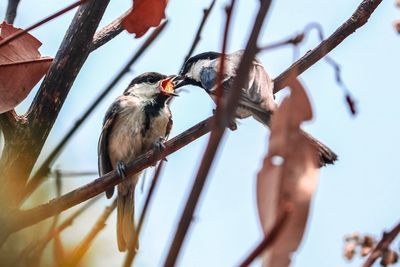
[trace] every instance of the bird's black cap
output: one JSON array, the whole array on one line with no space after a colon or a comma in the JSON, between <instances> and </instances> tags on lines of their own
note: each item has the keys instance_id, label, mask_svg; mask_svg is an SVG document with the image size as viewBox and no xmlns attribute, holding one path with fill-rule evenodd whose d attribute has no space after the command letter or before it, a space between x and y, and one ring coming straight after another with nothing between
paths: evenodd
<instances>
[{"instance_id":1,"label":"bird's black cap","mask_svg":"<svg viewBox=\"0 0 400 267\"><path fill-rule=\"evenodd\" d=\"M201 53L190 58L186 61L180 72L181 75L185 75L190 69L193 64L200 60L212 60L217 58L221 56L221 53L208 51L210 52L207 52Z\"/></svg>"}]
</instances>

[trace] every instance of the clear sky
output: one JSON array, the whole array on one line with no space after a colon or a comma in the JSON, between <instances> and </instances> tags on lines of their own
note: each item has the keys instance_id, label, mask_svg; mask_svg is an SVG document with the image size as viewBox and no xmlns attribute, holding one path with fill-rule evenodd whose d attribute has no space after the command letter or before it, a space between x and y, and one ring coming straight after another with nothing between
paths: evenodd
<instances>
[{"instance_id":1,"label":"clear sky","mask_svg":"<svg viewBox=\"0 0 400 267\"><path fill-rule=\"evenodd\" d=\"M348 112L342 92L335 82L332 68L322 61L318 63L301 76L312 100L315 119L304 127L327 144L339 154L339 163L322 169L318 188L315 195L305 237L299 250L295 255L293 266L360 266L358 260L349 264L342 258L343 236L356 230L380 236L382 230L393 226L399 220L400 208L398 204L400 131L399 124L400 105L399 74L399 53L400 37L392 27L392 21L400 17L400 10L395 8L394 1L388 0L380 5L368 23L347 39L330 54L342 67L342 77L357 101L358 115L353 118ZM255 177L267 148L268 131L254 120L242 120L238 130L227 134L211 172L179 260L179 266L235 266L262 236L256 212L255 191ZM156 71L168 74L177 73L189 48L202 15L202 10L211 1L169 0L166 16L171 20L166 30L104 101L77 134L56 163L59 168L69 170L97 170L97 142L104 113L108 106L124 89L134 76L147 71ZM169 157L141 238L141 249L135 266L160 266L163 262L207 141L207 135ZM91 54L75 82L45 147L44 152L48 152L101 90L106 86L143 41L124 33L98 51ZM274 1L260 37L260 44L278 40L301 30L310 22L320 22L327 36L350 16L361 1L338 0L298 1ZM181 95L173 104L174 126L171 136L178 134L211 114L213 103L200 89L188 86L189 93ZM114 214L89 253L95 266L119 266L125 256L117 251ZM258 5L256 0L240 0L236 9L228 51L235 51L245 46ZM15 25L24 28L73 1L30 1L22 0ZM43 55L54 56L74 11L31 32L44 43L41 49ZM229 1L218 0L209 20L196 53L220 49L224 18L223 6ZM273 78L290 65L294 55L289 47L258 55ZM105 199L63 234L64 241L74 244L91 226L108 201ZM131 0L112 1L101 24L105 25L131 6ZM95 177L65 180L65 192L91 181ZM319 41L313 32L301 46L301 54L314 47ZM27 108L34 94L19 107L20 111ZM7 1L0 1L0 10L3 15ZM138 205L142 204L143 194L138 193ZM150 182L146 179L145 190Z\"/></svg>"}]
</instances>

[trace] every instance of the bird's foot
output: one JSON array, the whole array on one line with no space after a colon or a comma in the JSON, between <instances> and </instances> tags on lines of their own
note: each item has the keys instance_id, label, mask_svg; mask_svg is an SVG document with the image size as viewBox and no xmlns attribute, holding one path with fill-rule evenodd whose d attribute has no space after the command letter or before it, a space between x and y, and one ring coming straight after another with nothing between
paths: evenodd
<instances>
[{"instance_id":1,"label":"bird's foot","mask_svg":"<svg viewBox=\"0 0 400 267\"><path fill-rule=\"evenodd\" d=\"M120 160L120 161L117 162L117 172L121 179L124 180L125 180L126 176L126 166L124 162Z\"/></svg>"},{"instance_id":2,"label":"bird's foot","mask_svg":"<svg viewBox=\"0 0 400 267\"><path fill-rule=\"evenodd\" d=\"M228 126L227 127L232 131L238 130L237 129L237 125L235 119L231 119L228 123Z\"/></svg>"},{"instance_id":3,"label":"bird's foot","mask_svg":"<svg viewBox=\"0 0 400 267\"><path fill-rule=\"evenodd\" d=\"M164 151L166 147L164 143L167 140L163 137L159 137L159 138L156 142L155 141L153 145L153 149L156 153L160 153ZM167 161L167 159L165 158L162 160ZM156 165L155 163L154 166Z\"/></svg>"}]
</instances>

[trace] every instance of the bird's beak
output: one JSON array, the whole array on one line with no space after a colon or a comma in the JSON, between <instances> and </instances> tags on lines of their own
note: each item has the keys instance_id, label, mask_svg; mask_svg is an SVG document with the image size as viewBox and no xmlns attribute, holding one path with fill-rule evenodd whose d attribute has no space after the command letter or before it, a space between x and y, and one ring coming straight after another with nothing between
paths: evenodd
<instances>
[{"instance_id":1,"label":"bird's beak","mask_svg":"<svg viewBox=\"0 0 400 267\"><path fill-rule=\"evenodd\" d=\"M177 96L179 95L174 92L176 88L175 87L175 78L176 80L178 76L176 75L171 75L165 79L161 80L159 88L162 94L166 95L167 96Z\"/></svg>"},{"instance_id":2,"label":"bird's beak","mask_svg":"<svg viewBox=\"0 0 400 267\"><path fill-rule=\"evenodd\" d=\"M174 88L175 90L188 84L188 82L185 78L184 76L179 75L177 76L176 77L173 82L174 84Z\"/></svg>"}]
</instances>

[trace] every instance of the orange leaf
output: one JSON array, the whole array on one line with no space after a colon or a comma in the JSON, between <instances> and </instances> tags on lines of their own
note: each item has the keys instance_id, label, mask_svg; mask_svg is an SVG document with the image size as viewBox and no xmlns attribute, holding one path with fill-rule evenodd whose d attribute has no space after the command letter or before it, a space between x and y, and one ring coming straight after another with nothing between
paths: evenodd
<instances>
[{"instance_id":1,"label":"orange leaf","mask_svg":"<svg viewBox=\"0 0 400 267\"><path fill-rule=\"evenodd\" d=\"M41 42L31 35L27 33L26 34L4 46L0 47L0 113L1 113L11 110L23 100L24 100L31 90L47 71L53 59L49 57L42 57L37 49L41 46ZM12 34L21 31L21 29L15 28L10 24L3 22L0 26L0 41Z\"/></svg>"},{"instance_id":2,"label":"orange leaf","mask_svg":"<svg viewBox=\"0 0 400 267\"><path fill-rule=\"evenodd\" d=\"M296 251L302 239L308 216L310 202L317 185L318 159L316 151L304 135L300 128L301 122L312 119L312 111L311 106L303 87L297 79L293 78L290 83L291 95L283 101L273 116L271 123L271 133L268 152L264 160L263 166L257 177L257 200L259 216L264 232L268 233L274 226L279 216L285 208L291 207L286 224L277 238L263 256L263 266L285 267L290 265L292 251Z\"/></svg>"},{"instance_id":3,"label":"orange leaf","mask_svg":"<svg viewBox=\"0 0 400 267\"><path fill-rule=\"evenodd\" d=\"M167 0L133 0L133 7L130 13L123 19L122 24L127 31L131 33L135 33L135 38L138 38L142 36L148 31L150 27L156 27L160 24L162 19L165 18L165 9L167 4Z\"/></svg>"}]
</instances>

